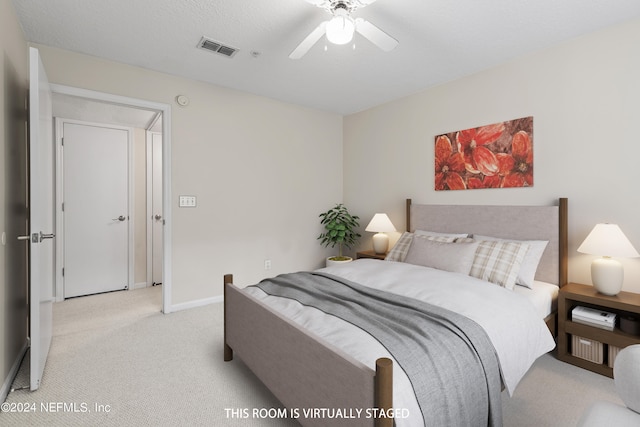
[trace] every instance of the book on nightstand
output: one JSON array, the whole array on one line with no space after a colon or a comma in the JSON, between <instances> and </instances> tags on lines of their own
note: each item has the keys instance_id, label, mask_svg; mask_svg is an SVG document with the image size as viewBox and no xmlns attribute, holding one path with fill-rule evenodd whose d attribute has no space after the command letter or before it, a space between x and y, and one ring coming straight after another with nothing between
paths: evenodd
<instances>
[{"instance_id":1,"label":"book on nightstand","mask_svg":"<svg viewBox=\"0 0 640 427\"><path fill-rule=\"evenodd\" d=\"M615 328L616 314L587 307L577 306L572 309L572 321L576 323L584 324L611 331Z\"/></svg>"}]
</instances>

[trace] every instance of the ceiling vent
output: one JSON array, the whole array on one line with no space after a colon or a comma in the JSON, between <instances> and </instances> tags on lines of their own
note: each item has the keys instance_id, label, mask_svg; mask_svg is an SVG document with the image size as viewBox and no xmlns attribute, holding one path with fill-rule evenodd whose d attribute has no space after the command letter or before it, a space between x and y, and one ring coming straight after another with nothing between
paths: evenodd
<instances>
[{"instance_id":1,"label":"ceiling vent","mask_svg":"<svg viewBox=\"0 0 640 427\"><path fill-rule=\"evenodd\" d=\"M225 45L221 43L205 37L202 37L197 47L206 50L228 57L233 57L237 53L238 49Z\"/></svg>"}]
</instances>

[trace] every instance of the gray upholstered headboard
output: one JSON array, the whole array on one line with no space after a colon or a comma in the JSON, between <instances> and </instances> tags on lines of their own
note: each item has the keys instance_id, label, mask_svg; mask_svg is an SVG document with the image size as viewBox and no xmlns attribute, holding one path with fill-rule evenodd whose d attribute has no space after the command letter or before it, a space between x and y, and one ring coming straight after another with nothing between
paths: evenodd
<instances>
[{"instance_id":1,"label":"gray upholstered headboard","mask_svg":"<svg viewBox=\"0 0 640 427\"><path fill-rule=\"evenodd\" d=\"M541 259L535 279L563 286L567 281L567 198L561 198L555 206L494 206L472 205L438 205L414 204L407 198L407 231L413 232L417 229L442 232L467 233L522 240L548 240L549 242Z\"/></svg>"}]
</instances>

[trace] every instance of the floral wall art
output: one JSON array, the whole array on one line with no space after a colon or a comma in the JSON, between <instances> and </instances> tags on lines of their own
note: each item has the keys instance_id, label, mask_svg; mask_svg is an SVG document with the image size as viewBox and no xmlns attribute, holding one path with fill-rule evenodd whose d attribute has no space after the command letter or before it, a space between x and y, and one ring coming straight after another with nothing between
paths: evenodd
<instances>
[{"instance_id":1,"label":"floral wall art","mask_svg":"<svg viewBox=\"0 0 640 427\"><path fill-rule=\"evenodd\" d=\"M533 186L533 116L439 135L435 137L435 191L492 188L527 187Z\"/></svg>"}]
</instances>

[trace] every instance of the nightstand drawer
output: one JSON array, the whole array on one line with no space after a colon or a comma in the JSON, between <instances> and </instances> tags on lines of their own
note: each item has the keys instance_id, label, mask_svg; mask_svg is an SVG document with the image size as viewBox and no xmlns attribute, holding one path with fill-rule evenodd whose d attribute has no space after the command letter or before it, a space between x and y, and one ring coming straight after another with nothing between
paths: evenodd
<instances>
[{"instance_id":1,"label":"nightstand drawer","mask_svg":"<svg viewBox=\"0 0 640 427\"><path fill-rule=\"evenodd\" d=\"M611 345L608 345L608 366L611 368L615 367L614 366L615 359L622 348Z\"/></svg>"},{"instance_id":2,"label":"nightstand drawer","mask_svg":"<svg viewBox=\"0 0 640 427\"><path fill-rule=\"evenodd\" d=\"M579 358L598 364L603 364L604 359L603 343L590 339L581 337L576 335L572 335L572 355Z\"/></svg>"}]
</instances>

